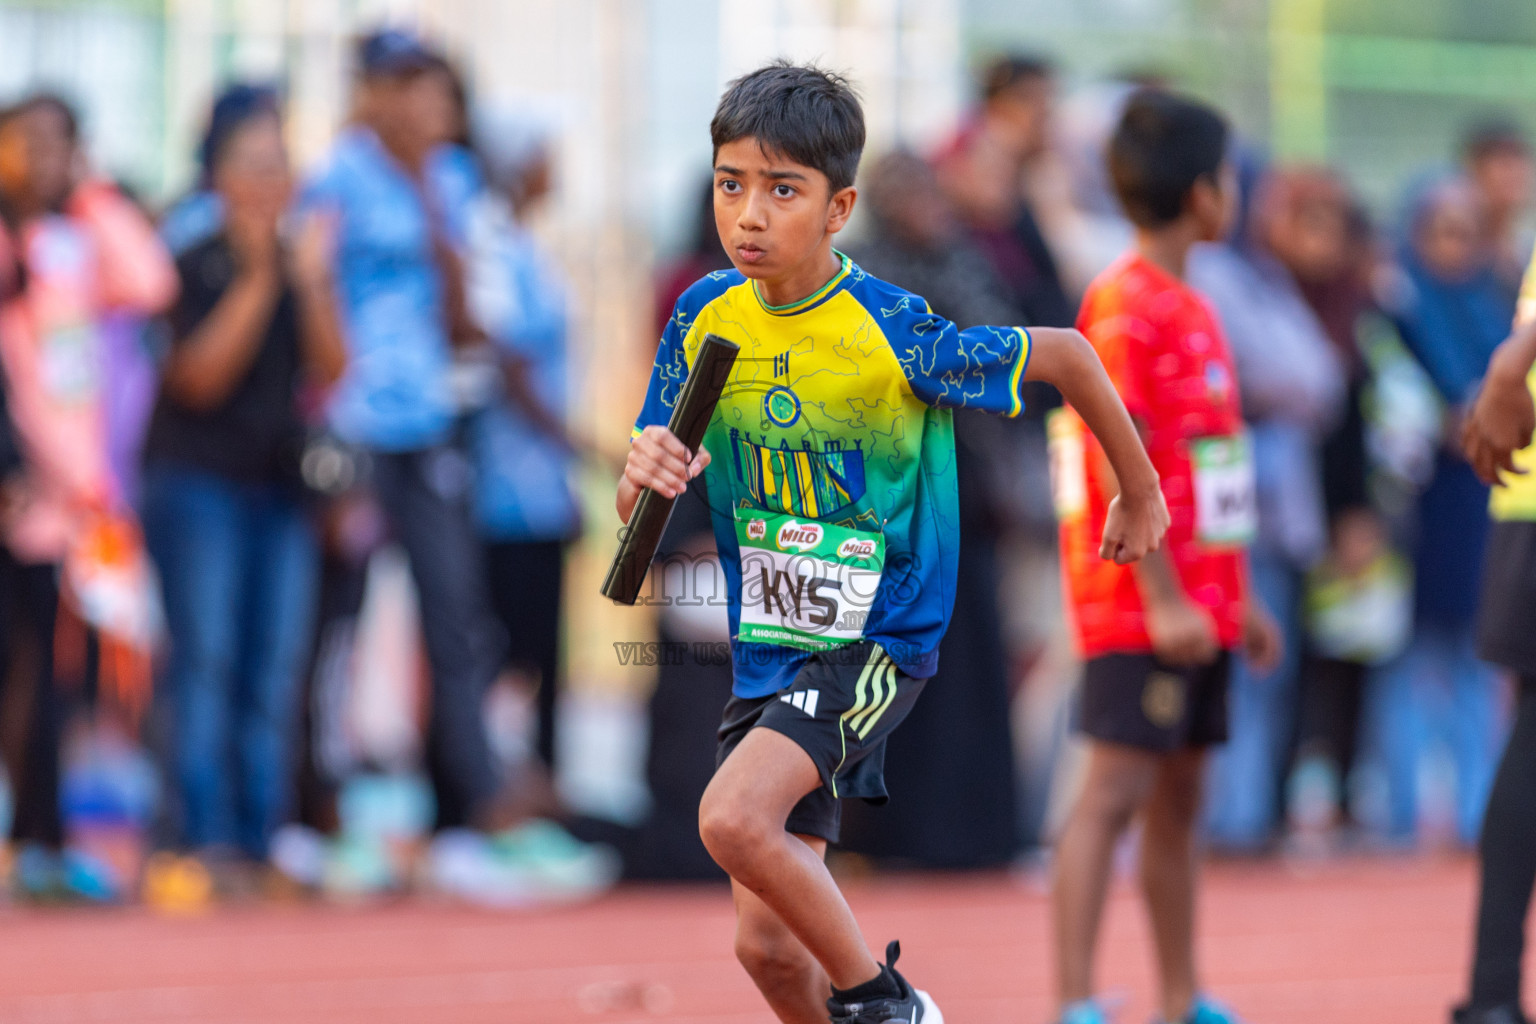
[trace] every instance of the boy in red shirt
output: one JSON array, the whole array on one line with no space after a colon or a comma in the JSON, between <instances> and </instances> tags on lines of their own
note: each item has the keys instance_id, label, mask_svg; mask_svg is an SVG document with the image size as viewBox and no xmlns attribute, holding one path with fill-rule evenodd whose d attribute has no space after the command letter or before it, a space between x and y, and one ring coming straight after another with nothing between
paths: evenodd
<instances>
[{"instance_id":1,"label":"boy in red shirt","mask_svg":"<svg viewBox=\"0 0 1536 1024\"><path fill-rule=\"evenodd\" d=\"M1103 1024L1104 1012L1092 998L1092 960L1116 845L1134 817L1142 815L1141 879L1156 942L1163 1020L1193 1024L1230 1024L1236 1018L1200 994L1193 959L1195 838L1206 749L1227 739L1227 689L1232 650L1240 646L1259 664L1276 658L1280 641L1271 619L1247 597L1245 547L1254 529L1254 495L1233 364L1218 324L1206 301L1183 282L1185 258L1192 245L1224 236L1235 186L1226 156L1227 128L1219 115L1201 104L1151 90L1132 97L1109 145L1110 170L1120 200L1136 229L1136 244L1092 283L1077 324L1094 346L1138 426L1159 477L1172 519L1163 547L1130 567L1099 560L1097 531L1118 486L1099 446L1072 410L1064 410L1052 427L1064 575L1085 664L1080 728L1091 740L1087 780L1058 843L1054 903L1062 1024Z\"/></svg>"}]
</instances>

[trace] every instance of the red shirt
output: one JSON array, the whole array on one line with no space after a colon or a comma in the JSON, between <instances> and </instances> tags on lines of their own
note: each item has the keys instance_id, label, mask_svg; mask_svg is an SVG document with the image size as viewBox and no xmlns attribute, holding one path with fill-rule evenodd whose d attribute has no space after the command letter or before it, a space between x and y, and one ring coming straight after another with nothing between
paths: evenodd
<instances>
[{"instance_id":1,"label":"red shirt","mask_svg":"<svg viewBox=\"0 0 1536 1024\"><path fill-rule=\"evenodd\" d=\"M1242 635L1244 551L1238 544L1203 541L1198 537L1192 445L1202 439L1239 437L1243 428L1233 362L1215 316L1199 293L1135 253L1127 253L1103 272L1088 288L1077 324L1093 345L1130 413L1143 427L1148 453L1159 476L1172 520L1163 545L1189 598L1211 611L1223 647L1236 648ZM1102 449L1074 411L1066 409L1052 426L1063 572L1082 653L1089 657L1112 652L1141 653L1152 651L1134 568L1101 559L1098 554L1107 507L1101 488Z\"/></svg>"}]
</instances>

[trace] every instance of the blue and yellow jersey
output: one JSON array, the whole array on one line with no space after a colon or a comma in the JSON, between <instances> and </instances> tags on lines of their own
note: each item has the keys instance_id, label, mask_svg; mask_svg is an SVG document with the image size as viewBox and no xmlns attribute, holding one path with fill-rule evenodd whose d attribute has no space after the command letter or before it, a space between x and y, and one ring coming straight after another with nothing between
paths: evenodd
<instances>
[{"instance_id":1,"label":"blue and yellow jersey","mask_svg":"<svg viewBox=\"0 0 1536 1024\"><path fill-rule=\"evenodd\" d=\"M840 539L842 552L860 550L859 537L883 538L883 568L852 633L880 642L904 671L915 677L931 677L953 604L959 536L952 409L965 407L1015 417L1023 408L1018 391L1031 348L1027 330L1011 327L977 327L963 331L931 311L923 299L867 274L844 255L839 273L816 293L787 307L763 303L755 285L733 270L711 273L681 295L661 341L636 435L648 425L665 425L706 333L716 333L740 346L740 353L704 439L712 460L704 476L727 586L737 696L764 697L788 685L810 653L801 647L741 641L743 582L740 522L787 524L781 536L802 553L825 532ZM798 588L779 601L802 599Z\"/></svg>"},{"instance_id":2,"label":"blue and yellow jersey","mask_svg":"<svg viewBox=\"0 0 1536 1024\"><path fill-rule=\"evenodd\" d=\"M1536 521L1536 437L1531 444L1513 453L1516 468L1525 470L1525 474L1502 474L1498 485L1491 489L1490 510L1493 519L1500 521ZM1514 324L1518 328L1536 319L1536 251L1533 255L1522 281ZM1536 367L1533 367L1528 377L1528 385L1536 398Z\"/></svg>"}]
</instances>

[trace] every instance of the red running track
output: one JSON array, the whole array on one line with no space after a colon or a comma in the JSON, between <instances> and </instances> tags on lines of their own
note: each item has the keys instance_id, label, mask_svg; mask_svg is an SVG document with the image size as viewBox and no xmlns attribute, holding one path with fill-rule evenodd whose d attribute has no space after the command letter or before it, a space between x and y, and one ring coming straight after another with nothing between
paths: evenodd
<instances>
[{"instance_id":1,"label":"red running track","mask_svg":"<svg viewBox=\"0 0 1536 1024\"><path fill-rule=\"evenodd\" d=\"M193 919L165 919L143 911L0 911L0 1021L4 1024L270 1024L773 1024L731 956L732 918L724 887L630 887L594 905L573 909L501 914L411 902L360 910L320 906L271 906L225 909ZM1382 859L1300 868L1282 863L1216 865L1209 870L1201 934L1209 986L1256 1024L1439 1024L1462 987L1476 869L1468 859ZM903 939L905 973L938 996L950 1024L1047 1024L1051 1009L1048 905L1038 881L991 876L958 878L881 878L850 884L851 898L877 949L891 936ZM1118 1020L1138 1024L1150 1019L1148 935L1140 905L1130 887L1121 886L1110 907L1101 962L1102 986L1125 997Z\"/></svg>"}]
</instances>

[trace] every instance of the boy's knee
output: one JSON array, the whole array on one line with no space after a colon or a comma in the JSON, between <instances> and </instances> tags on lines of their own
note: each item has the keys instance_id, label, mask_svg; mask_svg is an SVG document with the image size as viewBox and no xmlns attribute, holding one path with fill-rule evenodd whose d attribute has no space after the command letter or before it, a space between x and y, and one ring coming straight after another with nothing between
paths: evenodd
<instances>
[{"instance_id":1,"label":"boy's knee","mask_svg":"<svg viewBox=\"0 0 1536 1024\"><path fill-rule=\"evenodd\" d=\"M1203 800L1204 778L1201 761L1193 757L1177 757L1164 766L1163 773L1152 796L1149 817L1160 818L1171 825L1191 828L1198 818Z\"/></svg>"},{"instance_id":2,"label":"boy's knee","mask_svg":"<svg viewBox=\"0 0 1536 1024\"><path fill-rule=\"evenodd\" d=\"M1147 798L1147 787L1139 780L1101 777L1085 788L1079 800L1079 812L1106 827L1119 829L1128 825Z\"/></svg>"},{"instance_id":3,"label":"boy's knee","mask_svg":"<svg viewBox=\"0 0 1536 1024\"><path fill-rule=\"evenodd\" d=\"M727 871L757 850L762 848L768 838L767 830L758 816L739 806L727 805L724 801L707 799L701 804L699 825L701 838L710 855Z\"/></svg>"},{"instance_id":4,"label":"boy's knee","mask_svg":"<svg viewBox=\"0 0 1536 1024\"><path fill-rule=\"evenodd\" d=\"M1199 817L1202 802L1201 791L1197 782L1188 786L1161 786L1156 793L1148 809L1148 819L1159 824L1183 831L1192 830Z\"/></svg>"},{"instance_id":5,"label":"boy's knee","mask_svg":"<svg viewBox=\"0 0 1536 1024\"><path fill-rule=\"evenodd\" d=\"M761 991L768 992L774 991L791 992L804 990L819 966L806 948L787 931L778 928L771 933L743 925L738 929L735 942L735 953L738 960Z\"/></svg>"}]
</instances>

